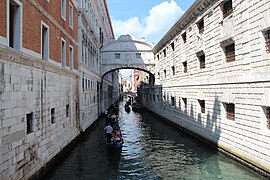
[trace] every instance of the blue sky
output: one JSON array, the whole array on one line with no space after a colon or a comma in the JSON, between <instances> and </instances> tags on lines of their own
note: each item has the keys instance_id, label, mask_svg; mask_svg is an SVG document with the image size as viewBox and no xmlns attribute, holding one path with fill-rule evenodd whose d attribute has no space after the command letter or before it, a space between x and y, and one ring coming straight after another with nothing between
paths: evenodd
<instances>
[{"instance_id":1,"label":"blue sky","mask_svg":"<svg viewBox=\"0 0 270 180\"><path fill-rule=\"evenodd\" d=\"M188 8L193 4L194 0L107 0L110 15L115 36L116 39L121 35L129 34L135 38L139 39L143 37L150 43L157 43L161 39ZM131 71L130 69L120 70L123 78L129 78Z\"/></svg>"},{"instance_id":2,"label":"blue sky","mask_svg":"<svg viewBox=\"0 0 270 180\"><path fill-rule=\"evenodd\" d=\"M134 37L139 39L143 37L147 39L147 41L153 43L157 43L166 33L181 16L192 4L195 0L107 0L108 5L114 31L115 36L116 40L120 35L125 34L129 34Z\"/></svg>"}]
</instances>

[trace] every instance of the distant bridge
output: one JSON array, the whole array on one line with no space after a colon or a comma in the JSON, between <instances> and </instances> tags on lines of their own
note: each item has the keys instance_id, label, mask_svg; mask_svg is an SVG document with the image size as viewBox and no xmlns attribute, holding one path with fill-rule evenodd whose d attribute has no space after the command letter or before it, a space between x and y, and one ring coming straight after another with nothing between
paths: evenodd
<instances>
[{"instance_id":1,"label":"distant bridge","mask_svg":"<svg viewBox=\"0 0 270 180\"><path fill-rule=\"evenodd\" d=\"M155 67L154 56L151 45L145 42L132 39L130 35L121 35L118 39L107 44L103 46L100 52L101 54L101 72L104 77L108 73L120 69L137 69L149 73L149 84L154 84L155 79L154 76L154 69Z\"/></svg>"}]
</instances>

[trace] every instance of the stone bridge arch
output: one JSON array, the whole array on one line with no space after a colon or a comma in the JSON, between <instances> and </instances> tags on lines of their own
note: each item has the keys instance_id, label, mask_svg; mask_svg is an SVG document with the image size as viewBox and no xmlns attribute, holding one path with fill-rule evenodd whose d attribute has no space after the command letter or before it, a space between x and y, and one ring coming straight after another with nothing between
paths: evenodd
<instances>
[{"instance_id":1,"label":"stone bridge arch","mask_svg":"<svg viewBox=\"0 0 270 180\"><path fill-rule=\"evenodd\" d=\"M144 41L137 40L133 40L130 35L121 35L118 39L107 44L102 47L100 51L101 57L101 72L103 77L108 73L120 69L136 69L141 70L149 74L149 82L154 83L154 70L155 66L153 48L150 44Z\"/></svg>"}]
</instances>

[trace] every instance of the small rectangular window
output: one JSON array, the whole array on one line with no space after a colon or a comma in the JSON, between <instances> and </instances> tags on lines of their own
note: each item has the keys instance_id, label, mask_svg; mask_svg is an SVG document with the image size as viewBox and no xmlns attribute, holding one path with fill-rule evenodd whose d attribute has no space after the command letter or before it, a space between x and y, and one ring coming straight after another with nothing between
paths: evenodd
<instances>
[{"instance_id":1,"label":"small rectangular window","mask_svg":"<svg viewBox=\"0 0 270 180\"><path fill-rule=\"evenodd\" d=\"M115 59L120 59L120 53L115 53Z\"/></svg>"},{"instance_id":2,"label":"small rectangular window","mask_svg":"<svg viewBox=\"0 0 270 180\"><path fill-rule=\"evenodd\" d=\"M69 7L69 25L72 29L73 27L73 6L70 2Z\"/></svg>"},{"instance_id":3,"label":"small rectangular window","mask_svg":"<svg viewBox=\"0 0 270 180\"><path fill-rule=\"evenodd\" d=\"M159 61L159 55L158 53L157 58Z\"/></svg>"},{"instance_id":4,"label":"small rectangular window","mask_svg":"<svg viewBox=\"0 0 270 180\"><path fill-rule=\"evenodd\" d=\"M163 52L163 56L166 57L166 49L164 49Z\"/></svg>"},{"instance_id":5,"label":"small rectangular window","mask_svg":"<svg viewBox=\"0 0 270 180\"><path fill-rule=\"evenodd\" d=\"M51 108L51 122L52 124L55 123L55 108Z\"/></svg>"},{"instance_id":6,"label":"small rectangular window","mask_svg":"<svg viewBox=\"0 0 270 180\"><path fill-rule=\"evenodd\" d=\"M171 45L172 50L174 51L175 47L174 49L174 42L172 42Z\"/></svg>"},{"instance_id":7,"label":"small rectangular window","mask_svg":"<svg viewBox=\"0 0 270 180\"><path fill-rule=\"evenodd\" d=\"M164 70L164 76L166 79L166 70Z\"/></svg>"},{"instance_id":8,"label":"small rectangular window","mask_svg":"<svg viewBox=\"0 0 270 180\"><path fill-rule=\"evenodd\" d=\"M200 106L201 112L201 113L205 113L205 100L198 100Z\"/></svg>"},{"instance_id":9,"label":"small rectangular window","mask_svg":"<svg viewBox=\"0 0 270 180\"><path fill-rule=\"evenodd\" d=\"M184 110L187 110L187 98L182 98L184 105Z\"/></svg>"},{"instance_id":10,"label":"small rectangular window","mask_svg":"<svg viewBox=\"0 0 270 180\"><path fill-rule=\"evenodd\" d=\"M265 44L266 52L269 53L270 53L270 30L266 30L268 31L264 31L263 34L263 35L265 39Z\"/></svg>"},{"instance_id":11,"label":"small rectangular window","mask_svg":"<svg viewBox=\"0 0 270 180\"><path fill-rule=\"evenodd\" d=\"M200 69L204 69L205 67L205 54L203 54L199 56L198 57L200 64Z\"/></svg>"},{"instance_id":12,"label":"small rectangular window","mask_svg":"<svg viewBox=\"0 0 270 180\"><path fill-rule=\"evenodd\" d=\"M175 97L172 97L171 95L171 106L175 106Z\"/></svg>"},{"instance_id":13,"label":"small rectangular window","mask_svg":"<svg viewBox=\"0 0 270 180\"><path fill-rule=\"evenodd\" d=\"M186 73L187 73L187 61L183 62L182 61L183 67L183 72Z\"/></svg>"},{"instance_id":14,"label":"small rectangular window","mask_svg":"<svg viewBox=\"0 0 270 180\"><path fill-rule=\"evenodd\" d=\"M265 105L263 108L266 119L266 126L270 131L270 107L268 106L265 107Z\"/></svg>"},{"instance_id":15,"label":"small rectangular window","mask_svg":"<svg viewBox=\"0 0 270 180\"><path fill-rule=\"evenodd\" d=\"M175 66L172 66L172 75L175 75Z\"/></svg>"},{"instance_id":16,"label":"small rectangular window","mask_svg":"<svg viewBox=\"0 0 270 180\"><path fill-rule=\"evenodd\" d=\"M203 19L199 21L197 25L198 29L200 34L203 33L204 29L204 19Z\"/></svg>"},{"instance_id":17,"label":"small rectangular window","mask_svg":"<svg viewBox=\"0 0 270 180\"><path fill-rule=\"evenodd\" d=\"M30 112L32 113L26 114L27 126L27 132L25 133L29 134L33 132L34 130L34 122L33 118L34 120L33 113L34 112Z\"/></svg>"},{"instance_id":18,"label":"small rectangular window","mask_svg":"<svg viewBox=\"0 0 270 180\"><path fill-rule=\"evenodd\" d=\"M182 36L183 42L186 43L186 32L185 32L180 36Z\"/></svg>"},{"instance_id":19,"label":"small rectangular window","mask_svg":"<svg viewBox=\"0 0 270 180\"><path fill-rule=\"evenodd\" d=\"M66 105L66 117L69 117L69 105L70 104Z\"/></svg>"},{"instance_id":20,"label":"small rectangular window","mask_svg":"<svg viewBox=\"0 0 270 180\"><path fill-rule=\"evenodd\" d=\"M227 0L223 5L223 9L222 7L223 11L223 18L225 18L229 16L229 15L233 13L232 0Z\"/></svg>"},{"instance_id":21,"label":"small rectangular window","mask_svg":"<svg viewBox=\"0 0 270 180\"><path fill-rule=\"evenodd\" d=\"M235 61L235 44L233 44L235 43L231 44L227 46L225 46L225 52L226 62L231 62Z\"/></svg>"},{"instance_id":22,"label":"small rectangular window","mask_svg":"<svg viewBox=\"0 0 270 180\"><path fill-rule=\"evenodd\" d=\"M66 0L61 0L61 16L65 21L66 19Z\"/></svg>"},{"instance_id":23,"label":"small rectangular window","mask_svg":"<svg viewBox=\"0 0 270 180\"><path fill-rule=\"evenodd\" d=\"M231 103L225 103L226 115L227 119L231 120L235 120L235 104Z\"/></svg>"},{"instance_id":24,"label":"small rectangular window","mask_svg":"<svg viewBox=\"0 0 270 180\"><path fill-rule=\"evenodd\" d=\"M136 57L137 59L141 58L141 53L136 53Z\"/></svg>"}]
</instances>

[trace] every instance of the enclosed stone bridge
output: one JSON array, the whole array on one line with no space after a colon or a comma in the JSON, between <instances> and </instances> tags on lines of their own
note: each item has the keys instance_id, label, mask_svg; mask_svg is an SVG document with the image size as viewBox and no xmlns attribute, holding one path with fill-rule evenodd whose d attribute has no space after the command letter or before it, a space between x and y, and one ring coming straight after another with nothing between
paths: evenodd
<instances>
[{"instance_id":1,"label":"enclosed stone bridge","mask_svg":"<svg viewBox=\"0 0 270 180\"><path fill-rule=\"evenodd\" d=\"M133 40L130 35L121 35L118 39L107 44L103 46L100 52L101 54L101 72L104 77L108 73L120 69L137 69L149 73L149 84L154 84L155 79L154 76L154 69L155 67L154 56L151 45L143 41Z\"/></svg>"}]
</instances>

